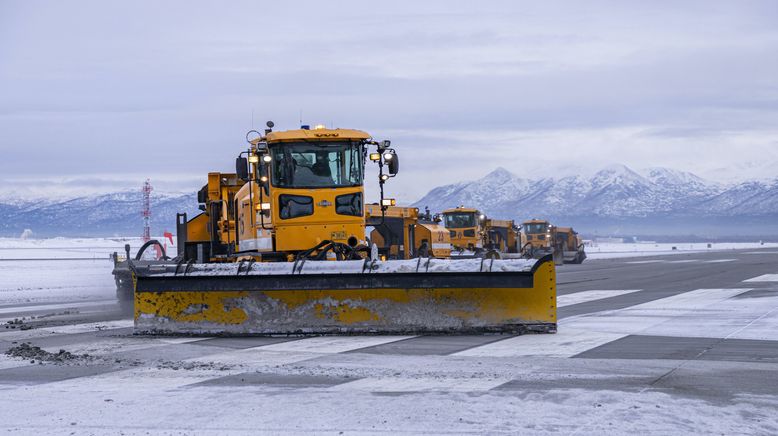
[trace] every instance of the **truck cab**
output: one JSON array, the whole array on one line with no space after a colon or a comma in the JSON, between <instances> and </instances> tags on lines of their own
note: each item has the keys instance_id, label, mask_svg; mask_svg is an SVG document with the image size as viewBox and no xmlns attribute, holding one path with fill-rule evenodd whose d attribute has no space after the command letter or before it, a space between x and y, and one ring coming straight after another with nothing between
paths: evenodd
<instances>
[{"instance_id":1,"label":"truck cab","mask_svg":"<svg viewBox=\"0 0 778 436\"><path fill-rule=\"evenodd\" d=\"M450 234L451 243L455 250L463 250L476 251L484 248L482 239L481 220L485 219L485 215L481 214L477 209L460 206L459 207L442 211L444 225Z\"/></svg>"}]
</instances>

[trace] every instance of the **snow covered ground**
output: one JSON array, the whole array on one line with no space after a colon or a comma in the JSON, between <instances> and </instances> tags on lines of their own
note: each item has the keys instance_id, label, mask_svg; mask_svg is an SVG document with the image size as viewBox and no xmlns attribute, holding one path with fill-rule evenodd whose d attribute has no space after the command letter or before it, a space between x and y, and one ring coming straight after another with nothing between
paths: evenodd
<instances>
[{"instance_id":1,"label":"snow covered ground","mask_svg":"<svg viewBox=\"0 0 778 436\"><path fill-rule=\"evenodd\" d=\"M622 434L778 434L778 398L772 385L778 373L774 342L778 342L778 265L774 254L749 264L749 250L766 246L736 244L676 244L675 252L665 244L599 244L602 256L659 255L742 248L737 254L701 255L697 280L716 273L715 284L667 282L668 273L687 270L670 262L646 263L636 278L608 277L596 282L569 279L558 307L600 306L560 318L558 334L509 337L354 336L293 338L237 338L145 337L128 334L132 319L89 319L88 304L113 298L114 286L108 253L123 250L124 239L55 239L39 241L0 240L0 321L13 318L19 305L57 311L62 300L81 312L73 324L42 324L29 330L0 329L0 351L28 340L51 354L62 350L92 357L62 363L40 362L0 354L0 430L15 434L201 434L224 435L273 434L549 434L581 435ZM560 268L561 274L588 274L586 265ZM663 283L644 277L651 267L658 271ZM611 263L602 261L592 269L598 273ZM761 253L778 252L770 246Z\"/></svg>"},{"instance_id":2,"label":"snow covered ground","mask_svg":"<svg viewBox=\"0 0 778 436\"><path fill-rule=\"evenodd\" d=\"M0 238L0 304L41 303L95 299L108 299L114 297L115 286L111 272L113 266L109 256L114 252L124 254L124 244L130 244L133 255L142 244L141 238L66 238L32 239ZM778 248L778 243L713 243L709 249L705 243L650 244L646 243L625 244L613 243L599 243L587 247L588 259L607 259L614 258L682 254L739 249ZM169 245L168 251L174 251L175 247ZM467 262L463 261L462 265L467 267ZM163 237L157 237L161 242Z\"/></svg>"},{"instance_id":3,"label":"snow covered ground","mask_svg":"<svg viewBox=\"0 0 778 436\"><path fill-rule=\"evenodd\" d=\"M75 258L84 259L107 260L112 252L124 254L124 244L130 244L133 255L143 243L141 238L132 237L128 238L59 238L36 239L0 238L0 260L21 259L70 259ZM163 237L151 237L162 242Z\"/></svg>"},{"instance_id":4,"label":"snow covered ground","mask_svg":"<svg viewBox=\"0 0 778 436\"><path fill-rule=\"evenodd\" d=\"M43 303L115 298L115 284L111 272L114 266L109 256L115 252L123 254L125 244L130 243L133 255L142 244L141 238L70 238L28 239L0 238L0 304Z\"/></svg>"},{"instance_id":5,"label":"snow covered ground","mask_svg":"<svg viewBox=\"0 0 778 436\"><path fill-rule=\"evenodd\" d=\"M634 257L683 254L718 251L745 249L778 248L778 243L759 242L717 243L603 243L594 243L588 243L585 249L587 254L587 259L606 259L628 257Z\"/></svg>"}]
</instances>

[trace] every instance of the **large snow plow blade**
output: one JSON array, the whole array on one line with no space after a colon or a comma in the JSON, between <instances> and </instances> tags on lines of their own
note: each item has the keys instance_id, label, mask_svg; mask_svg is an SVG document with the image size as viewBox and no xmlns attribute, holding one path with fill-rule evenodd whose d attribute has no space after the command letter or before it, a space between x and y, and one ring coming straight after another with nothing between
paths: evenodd
<instances>
[{"instance_id":1,"label":"large snow plow blade","mask_svg":"<svg viewBox=\"0 0 778 436\"><path fill-rule=\"evenodd\" d=\"M279 263L174 265L166 264L135 268L135 332L146 334L241 335L300 334L491 333L556 332L556 290L554 264L550 256L540 260L503 260L477 259L456 261L435 259L378 262L364 261L308 261L303 264Z\"/></svg>"}]
</instances>

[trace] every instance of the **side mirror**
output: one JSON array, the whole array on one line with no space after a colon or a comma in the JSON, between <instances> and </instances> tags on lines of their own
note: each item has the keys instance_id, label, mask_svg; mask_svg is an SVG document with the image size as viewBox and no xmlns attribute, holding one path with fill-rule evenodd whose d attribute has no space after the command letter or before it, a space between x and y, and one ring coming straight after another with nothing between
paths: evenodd
<instances>
[{"instance_id":1,"label":"side mirror","mask_svg":"<svg viewBox=\"0 0 778 436\"><path fill-rule=\"evenodd\" d=\"M392 159L387 162L389 174L393 176L397 174L399 169L399 159L397 154L393 153L392 154Z\"/></svg>"},{"instance_id":2,"label":"side mirror","mask_svg":"<svg viewBox=\"0 0 778 436\"><path fill-rule=\"evenodd\" d=\"M237 177L245 182L249 181L248 170L248 162L247 158L243 157L237 157L236 160L236 171Z\"/></svg>"}]
</instances>

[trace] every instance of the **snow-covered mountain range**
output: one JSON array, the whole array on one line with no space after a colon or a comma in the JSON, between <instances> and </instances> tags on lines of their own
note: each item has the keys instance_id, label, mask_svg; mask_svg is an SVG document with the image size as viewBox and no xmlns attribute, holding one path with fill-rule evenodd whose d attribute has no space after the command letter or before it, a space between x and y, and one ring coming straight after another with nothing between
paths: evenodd
<instances>
[{"instance_id":1,"label":"snow-covered mountain range","mask_svg":"<svg viewBox=\"0 0 778 436\"><path fill-rule=\"evenodd\" d=\"M31 229L35 237L71 236L84 236L141 235L143 224L141 213L141 194L139 190L133 190L93 196L87 196L59 201L50 199L30 201L10 199L0 201L0 237L17 237L26 229ZM161 234L164 230L175 231L176 212L185 212L191 215L198 213L195 193L187 194L167 194L153 193L151 197L151 225L153 234Z\"/></svg>"},{"instance_id":2,"label":"snow-covered mountain range","mask_svg":"<svg viewBox=\"0 0 778 436\"><path fill-rule=\"evenodd\" d=\"M503 167L497 169L478 180L441 186L433 189L414 205L422 208L426 206L435 212L460 205L477 207L490 216L522 220L534 217L546 217L559 223L577 225L585 232L657 234L778 235L778 178L768 182L751 181L734 184L721 184L705 180L691 173L664 168L652 168L636 171L622 165L611 165L590 176L551 177L534 179L521 178Z\"/></svg>"},{"instance_id":3,"label":"snow-covered mountain range","mask_svg":"<svg viewBox=\"0 0 778 436\"><path fill-rule=\"evenodd\" d=\"M737 236L754 235L778 235L778 178L771 181L753 181L725 184L708 181L691 173L664 168L652 168L636 171L621 164L604 168L590 176L523 178L504 168L498 168L481 179L436 187L414 204L422 209L426 206L435 212L460 205L476 207L492 217L522 220L535 217L548 218L560 225L572 225L585 234ZM33 200L15 199L7 193L5 199L0 199L0 236L17 237L26 229L31 229L36 237L140 235L142 231L142 218L140 213L141 193L137 190L100 195L93 195L64 200ZM154 191L152 195L152 233L175 229L176 212L185 212L192 216L198 213L195 192L187 194L166 194Z\"/></svg>"}]
</instances>

